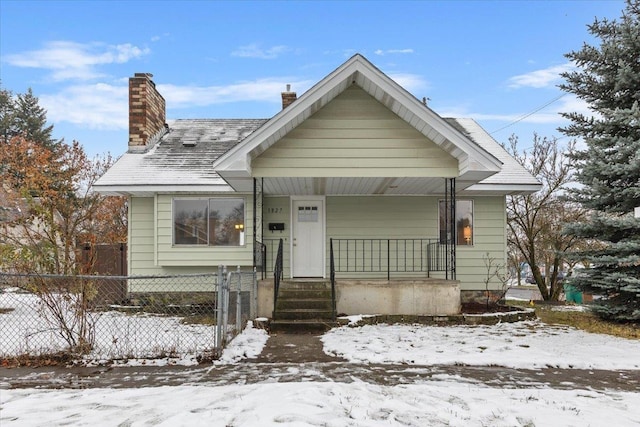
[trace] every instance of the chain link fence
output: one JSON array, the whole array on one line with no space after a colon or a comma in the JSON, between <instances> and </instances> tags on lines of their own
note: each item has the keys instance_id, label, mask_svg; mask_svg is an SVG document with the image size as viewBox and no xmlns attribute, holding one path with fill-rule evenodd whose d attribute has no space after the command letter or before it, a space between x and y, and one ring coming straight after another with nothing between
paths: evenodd
<instances>
[{"instance_id":1,"label":"chain link fence","mask_svg":"<svg viewBox=\"0 0 640 427\"><path fill-rule=\"evenodd\" d=\"M217 358L226 344L243 329L247 321L256 315L256 273L239 270L229 271L221 266L218 273L189 275L145 276L91 276L27 275L0 273L0 358L24 357L66 353L92 361L106 361L170 357L179 359L204 361Z\"/></svg>"}]
</instances>

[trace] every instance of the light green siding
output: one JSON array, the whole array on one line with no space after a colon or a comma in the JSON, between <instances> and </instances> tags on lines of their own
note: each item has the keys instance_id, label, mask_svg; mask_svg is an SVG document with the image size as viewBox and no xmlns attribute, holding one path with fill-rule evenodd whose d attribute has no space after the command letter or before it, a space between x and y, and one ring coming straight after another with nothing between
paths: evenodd
<instances>
[{"instance_id":1,"label":"light green siding","mask_svg":"<svg viewBox=\"0 0 640 427\"><path fill-rule=\"evenodd\" d=\"M181 247L172 245L171 201L174 196L169 194L150 198L130 198L130 211L131 231L129 247L130 274L135 275L216 272L218 265L225 264L231 269L238 265L246 268L252 265L253 257L251 245L253 221L252 195L246 195L245 208L246 246L241 248ZM327 258L329 254L329 238L335 238L430 238L437 239L438 231L438 197L404 196L328 196L325 204L326 214ZM487 274L486 255L494 259L494 264L504 266L506 249L506 208L503 196L461 198L474 201L474 246L457 246L457 278L461 283L461 290L484 290ZM278 239L284 239L284 277L290 277L290 197L265 197L263 205L263 241L267 246L268 271L272 271ZM342 274L346 278L382 278L385 274L362 273L358 274ZM267 230L269 223L284 223L284 232ZM499 289L500 283L494 277L490 284L490 289ZM444 272L433 272L430 277L444 278ZM158 218L156 231L154 214ZM403 275L396 273L396 279Z\"/></svg>"},{"instance_id":2,"label":"light green siding","mask_svg":"<svg viewBox=\"0 0 640 427\"><path fill-rule=\"evenodd\" d=\"M157 274L157 269L154 262L154 237L155 229L154 206L154 197L131 197L129 201L129 231L128 253L129 275L140 275Z\"/></svg>"},{"instance_id":3,"label":"light green siding","mask_svg":"<svg viewBox=\"0 0 640 427\"><path fill-rule=\"evenodd\" d=\"M474 245L470 247L462 246L457 247L457 278L461 283L461 290L484 290L488 272L487 259L492 257L494 266L506 267L506 205L504 196L496 196L494 197L475 197L470 199L474 201ZM494 276L489 285L489 289L500 289L501 284Z\"/></svg>"},{"instance_id":4,"label":"light green siding","mask_svg":"<svg viewBox=\"0 0 640 427\"><path fill-rule=\"evenodd\" d=\"M173 244L172 201L174 197L185 198L190 196L166 194L150 198L131 197L129 206L130 214L129 271L131 275L148 275L216 272L219 265L225 265L229 268L234 269L238 266L249 269L253 264L253 254L252 250L253 236L253 199L251 195L241 195L245 200L245 245L240 247L182 246ZM203 198L223 196L213 195L197 196ZM237 193L232 197L239 197Z\"/></svg>"},{"instance_id":5,"label":"light green siding","mask_svg":"<svg viewBox=\"0 0 640 427\"><path fill-rule=\"evenodd\" d=\"M360 88L352 86L251 162L253 176L272 177L454 177L458 175L458 163L454 158Z\"/></svg>"},{"instance_id":6,"label":"light green siding","mask_svg":"<svg viewBox=\"0 0 640 427\"><path fill-rule=\"evenodd\" d=\"M326 255L328 261L329 253L329 239L415 239L424 238L437 239L439 231L438 204L441 197L401 196L331 196L326 198ZM457 278L461 283L461 290L484 290L487 274L486 255L494 259L494 265L505 266L506 242L506 208L503 196L481 197L458 198L473 201L474 211L474 246L457 246ZM264 240L268 247L267 259L272 264L279 237L284 239L284 275L289 278L290 254L290 199L286 197L267 197L264 203ZM370 273L339 273L337 277L348 278L386 278L386 272ZM268 231L268 222L281 222L285 224L285 232ZM392 273L392 278L413 277L425 277L426 273ZM498 289L500 284L494 277L490 283L490 289ZM431 272L431 278L445 278L444 272ZM423 253L414 255L418 263L420 256L427 256ZM329 275L329 262L327 261L327 278ZM272 270L274 265L268 265L268 271Z\"/></svg>"}]
</instances>

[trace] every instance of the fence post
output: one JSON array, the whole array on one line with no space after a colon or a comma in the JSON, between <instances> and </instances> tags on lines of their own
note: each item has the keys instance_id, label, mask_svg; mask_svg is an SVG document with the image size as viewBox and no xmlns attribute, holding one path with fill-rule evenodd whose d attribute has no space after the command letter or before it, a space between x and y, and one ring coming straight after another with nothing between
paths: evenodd
<instances>
[{"instance_id":1,"label":"fence post","mask_svg":"<svg viewBox=\"0 0 640 427\"><path fill-rule=\"evenodd\" d=\"M253 271L252 284L251 299L250 318L254 320L257 316L257 305L258 301L257 282L257 272L255 267L254 267Z\"/></svg>"},{"instance_id":2,"label":"fence post","mask_svg":"<svg viewBox=\"0 0 640 427\"><path fill-rule=\"evenodd\" d=\"M242 310L241 299L242 277L241 267L237 265L238 285L236 296L236 332L237 334L241 333L242 329L242 323L241 308Z\"/></svg>"},{"instance_id":3,"label":"fence post","mask_svg":"<svg viewBox=\"0 0 640 427\"><path fill-rule=\"evenodd\" d=\"M223 284L223 316L223 334L224 338L223 341L223 345L226 345L227 337L228 326L229 314L229 308L230 286L230 274L228 274L226 266L223 266L223 277L224 275Z\"/></svg>"},{"instance_id":4,"label":"fence post","mask_svg":"<svg viewBox=\"0 0 640 427\"><path fill-rule=\"evenodd\" d=\"M216 351L220 354L222 350L222 316L223 308L222 304L223 298L222 296L223 292L222 290L223 286L222 286L224 279L223 266L219 264L218 271L218 277L216 297L217 316L216 327Z\"/></svg>"}]
</instances>

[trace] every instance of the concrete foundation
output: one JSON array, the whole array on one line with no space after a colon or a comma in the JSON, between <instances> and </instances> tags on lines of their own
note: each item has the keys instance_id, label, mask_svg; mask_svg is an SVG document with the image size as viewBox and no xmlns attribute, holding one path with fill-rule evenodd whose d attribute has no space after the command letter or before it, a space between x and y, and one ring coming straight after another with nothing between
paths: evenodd
<instances>
[{"instance_id":1,"label":"concrete foundation","mask_svg":"<svg viewBox=\"0 0 640 427\"><path fill-rule=\"evenodd\" d=\"M336 295L337 311L339 315L373 314L392 315L438 316L459 314L461 309L460 286L458 281L435 279L406 280L352 279L336 279ZM273 279L260 281L258 285L258 316L263 317L271 317L273 308Z\"/></svg>"}]
</instances>

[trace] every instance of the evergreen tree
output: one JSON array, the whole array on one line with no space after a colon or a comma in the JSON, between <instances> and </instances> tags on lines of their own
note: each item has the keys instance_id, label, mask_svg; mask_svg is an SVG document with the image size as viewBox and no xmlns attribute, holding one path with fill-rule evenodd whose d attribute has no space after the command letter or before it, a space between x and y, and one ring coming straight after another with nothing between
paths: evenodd
<instances>
[{"instance_id":1,"label":"evergreen tree","mask_svg":"<svg viewBox=\"0 0 640 427\"><path fill-rule=\"evenodd\" d=\"M600 40L599 45L593 46L585 43L581 49L565 55L576 65L577 69L563 74L565 81L561 88L586 102L593 113L588 115L575 112L564 114L572 123L560 131L569 136L583 138L586 149L578 151L572 156L577 170L576 179L582 185L571 192L571 198L594 212L589 221L569 225L566 230L569 234L602 242L601 249L588 250L571 255L589 263L591 267L572 281L584 290L603 296L595 309L601 317L612 320L640 322L640 219L634 218L632 210L640 205L640 0L628 0L620 20L596 20L589 27L589 32Z\"/></svg>"},{"instance_id":2,"label":"evergreen tree","mask_svg":"<svg viewBox=\"0 0 640 427\"><path fill-rule=\"evenodd\" d=\"M16 126L26 139L42 145L48 148L51 148L56 144L52 136L53 125L47 126L46 110L38 104L38 98L34 96L30 87L26 93L17 95L15 111L15 122Z\"/></svg>"},{"instance_id":3,"label":"evergreen tree","mask_svg":"<svg viewBox=\"0 0 640 427\"><path fill-rule=\"evenodd\" d=\"M53 148L59 143L52 138L53 125L47 125L46 110L39 105L39 101L30 88L25 93L14 96L12 92L8 90L0 88L0 135L1 141L7 142L12 137L20 136L49 148Z\"/></svg>"},{"instance_id":4,"label":"evergreen tree","mask_svg":"<svg viewBox=\"0 0 640 427\"><path fill-rule=\"evenodd\" d=\"M15 104L12 92L4 89L0 87L0 142L8 141L10 137L14 136L16 132L14 117L15 113Z\"/></svg>"}]
</instances>

